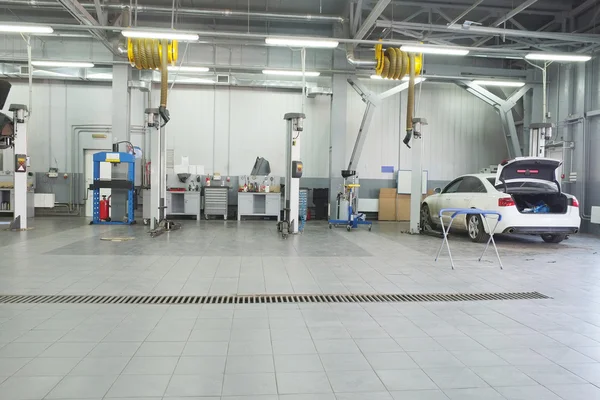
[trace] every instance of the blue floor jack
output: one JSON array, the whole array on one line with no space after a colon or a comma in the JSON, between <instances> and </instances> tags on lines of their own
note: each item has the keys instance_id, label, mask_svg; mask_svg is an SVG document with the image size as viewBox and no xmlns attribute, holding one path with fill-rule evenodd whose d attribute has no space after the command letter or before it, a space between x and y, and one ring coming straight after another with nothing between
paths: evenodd
<instances>
[{"instance_id":1,"label":"blue floor jack","mask_svg":"<svg viewBox=\"0 0 600 400\"><path fill-rule=\"evenodd\" d=\"M347 219L332 219L328 221L330 230L334 226L346 226L347 231L351 231L352 229L356 229L361 225L367 225L370 232L372 228L372 221L367 221L364 214L358 212L358 189L360 185L357 181L357 179L355 171L343 170L342 175L344 179L343 192L338 194L338 211L343 208L345 203L347 203ZM348 178L352 178L352 183L347 183Z\"/></svg>"}]
</instances>

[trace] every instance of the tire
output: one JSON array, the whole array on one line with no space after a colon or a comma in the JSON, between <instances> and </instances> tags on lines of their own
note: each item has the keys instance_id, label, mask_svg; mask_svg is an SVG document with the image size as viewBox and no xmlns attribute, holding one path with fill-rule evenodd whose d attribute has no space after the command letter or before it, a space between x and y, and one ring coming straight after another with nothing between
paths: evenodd
<instances>
[{"instance_id":1,"label":"tire","mask_svg":"<svg viewBox=\"0 0 600 400\"><path fill-rule=\"evenodd\" d=\"M352 229L352 226L351 225L347 225L346 228L349 233Z\"/></svg>"},{"instance_id":2,"label":"tire","mask_svg":"<svg viewBox=\"0 0 600 400\"><path fill-rule=\"evenodd\" d=\"M332 229L332 224L329 224L329 229Z\"/></svg>"},{"instance_id":3,"label":"tire","mask_svg":"<svg viewBox=\"0 0 600 400\"><path fill-rule=\"evenodd\" d=\"M566 239L566 235L562 235L558 234L559 235L551 234L542 234L541 237L546 243L559 243Z\"/></svg>"},{"instance_id":4,"label":"tire","mask_svg":"<svg viewBox=\"0 0 600 400\"><path fill-rule=\"evenodd\" d=\"M423 204L421 208L421 216L420 227L421 231L433 231L435 227L435 225L432 220L431 217L430 210L427 204Z\"/></svg>"},{"instance_id":5,"label":"tire","mask_svg":"<svg viewBox=\"0 0 600 400\"><path fill-rule=\"evenodd\" d=\"M369 225L368 230L369 232L372 231L372 225Z\"/></svg>"},{"instance_id":6,"label":"tire","mask_svg":"<svg viewBox=\"0 0 600 400\"><path fill-rule=\"evenodd\" d=\"M482 215L474 214L468 216L467 223L467 228L469 236L473 242L482 243L486 243L489 239L489 235L485 231L482 219Z\"/></svg>"}]
</instances>

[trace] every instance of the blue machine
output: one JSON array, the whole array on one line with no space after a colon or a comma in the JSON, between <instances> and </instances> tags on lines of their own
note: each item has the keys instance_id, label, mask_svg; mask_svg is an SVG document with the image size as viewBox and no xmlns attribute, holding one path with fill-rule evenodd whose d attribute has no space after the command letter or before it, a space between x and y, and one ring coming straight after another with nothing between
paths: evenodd
<instances>
[{"instance_id":1,"label":"blue machine","mask_svg":"<svg viewBox=\"0 0 600 400\"><path fill-rule=\"evenodd\" d=\"M334 226L345 225L347 230L357 229L359 225L367 225L370 232L372 228L372 221L367 221L364 214L358 212L358 198L356 190L361 186L357 183L346 184L346 179L355 175L345 176L348 175L346 171L342 171L344 178L344 192L339 195L347 201L348 207L348 220L336 219L331 219L328 221L330 230ZM338 197L338 203L340 200Z\"/></svg>"},{"instance_id":2,"label":"blue machine","mask_svg":"<svg viewBox=\"0 0 600 400\"><path fill-rule=\"evenodd\" d=\"M134 195L135 173L135 156L129 153L117 152L100 152L93 155L93 182L88 189L93 190L93 221L89 224L126 225L135 223L134 216ZM109 221L100 219L100 189L123 189L127 190L127 221ZM108 162L113 164L124 163L128 163L127 179L123 180L100 180L100 162Z\"/></svg>"}]
</instances>

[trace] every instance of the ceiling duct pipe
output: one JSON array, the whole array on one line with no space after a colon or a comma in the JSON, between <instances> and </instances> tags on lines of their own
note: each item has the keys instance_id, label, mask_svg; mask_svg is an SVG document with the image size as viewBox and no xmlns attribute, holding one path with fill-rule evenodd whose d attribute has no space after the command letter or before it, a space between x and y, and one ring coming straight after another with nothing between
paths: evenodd
<instances>
[{"instance_id":1,"label":"ceiling duct pipe","mask_svg":"<svg viewBox=\"0 0 600 400\"><path fill-rule=\"evenodd\" d=\"M349 63L357 68L375 68L377 64L377 60L366 60L356 59L354 55L354 46L349 43L346 47L346 55L348 63Z\"/></svg>"},{"instance_id":2,"label":"ceiling duct pipe","mask_svg":"<svg viewBox=\"0 0 600 400\"><path fill-rule=\"evenodd\" d=\"M183 7L176 10L179 15L188 15L201 16L213 18L236 19L249 19L276 21L290 21L322 23L344 23L344 18L339 16L312 14L282 13L266 12L254 12L235 10L207 9ZM23 6L41 8L56 8L57 3L53 1L23 0L0 0L0 6ZM172 15L173 9L169 7L142 5L132 5L131 10L138 13L159 14L165 14ZM102 4L102 8L107 11L118 11L129 10L130 4L109 4ZM82 3L80 5L87 9L95 10L95 3Z\"/></svg>"}]
</instances>

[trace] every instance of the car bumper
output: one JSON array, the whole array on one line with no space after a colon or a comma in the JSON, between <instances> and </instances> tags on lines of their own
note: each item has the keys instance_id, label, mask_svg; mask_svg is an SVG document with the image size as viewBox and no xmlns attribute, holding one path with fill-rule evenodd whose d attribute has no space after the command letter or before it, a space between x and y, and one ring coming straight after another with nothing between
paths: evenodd
<instances>
[{"instance_id":1,"label":"car bumper","mask_svg":"<svg viewBox=\"0 0 600 400\"><path fill-rule=\"evenodd\" d=\"M527 226L523 227L518 226L514 227L508 227L504 229L501 233L506 234L533 234L537 235L546 234L575 234L579 232L579 227L533 227Z\"/></svg>"}]
</instances>

